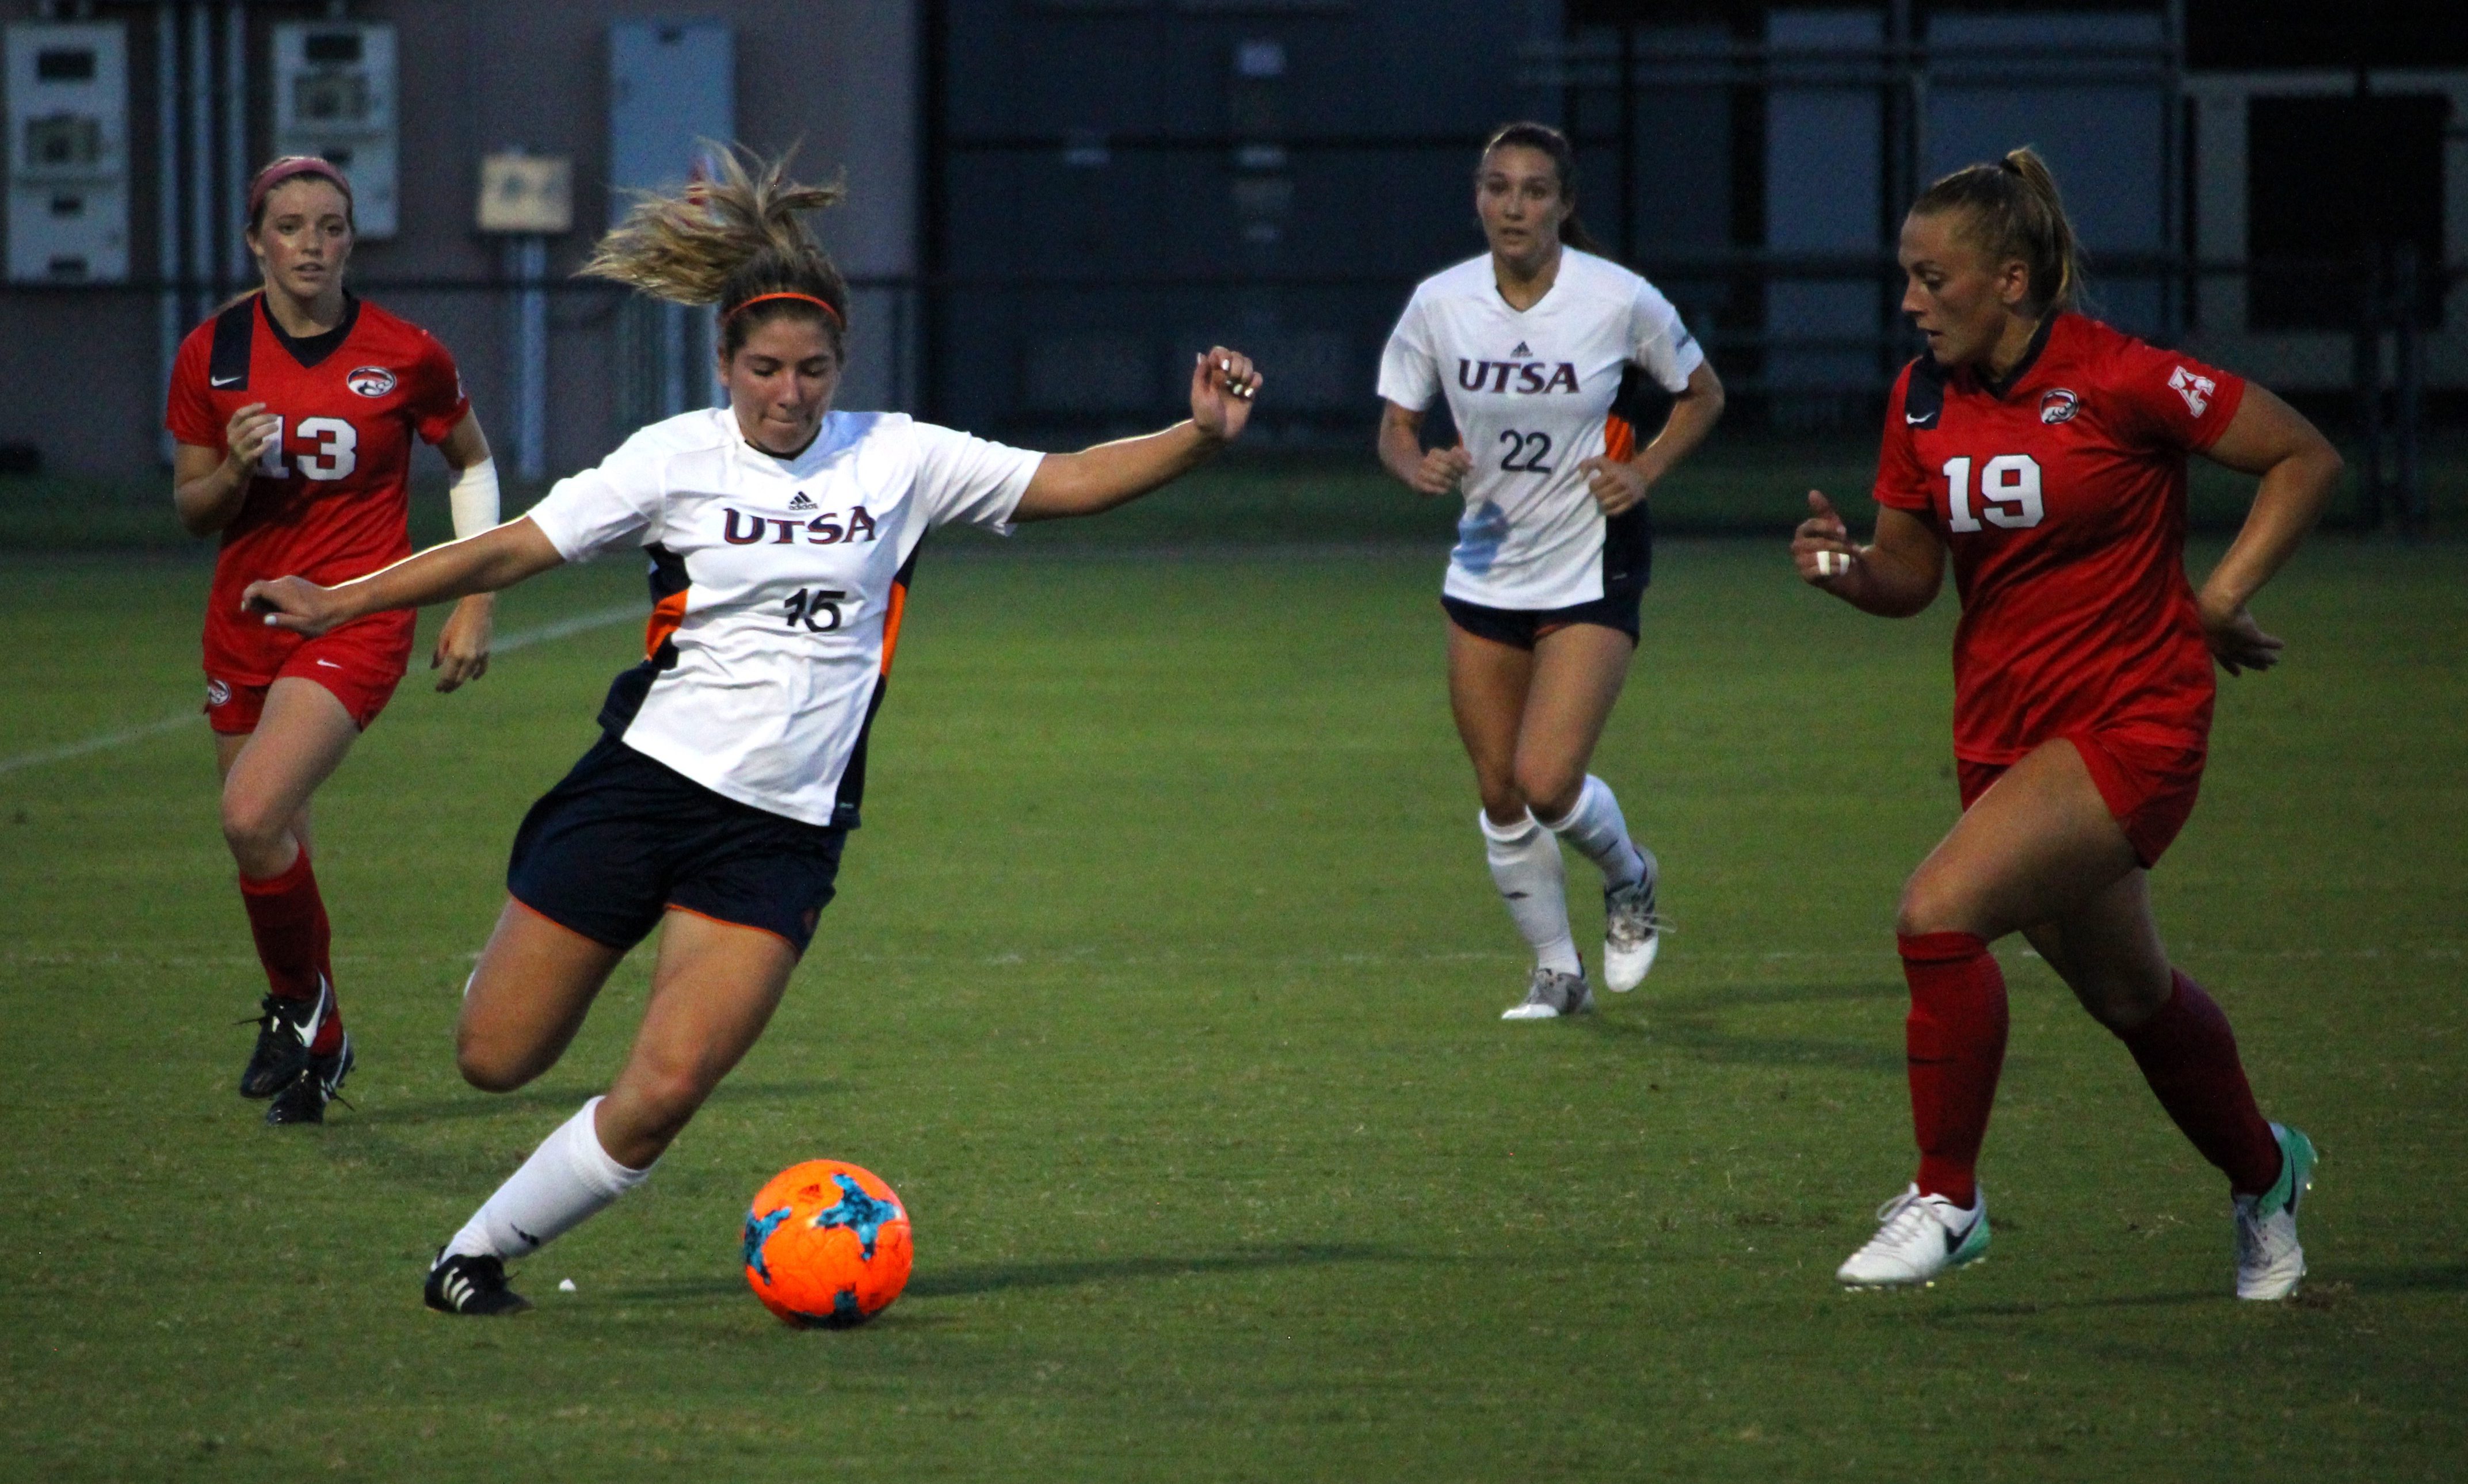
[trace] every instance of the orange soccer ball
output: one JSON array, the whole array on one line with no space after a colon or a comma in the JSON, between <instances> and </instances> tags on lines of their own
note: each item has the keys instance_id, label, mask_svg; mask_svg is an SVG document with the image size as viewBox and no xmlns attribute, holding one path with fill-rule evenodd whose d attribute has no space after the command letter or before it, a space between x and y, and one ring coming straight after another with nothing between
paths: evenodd
<instances>
[{"instance_id":1,"label":"orange soccer ball","mask_svg":"<svg viewBox=\"0 0 2468 1484\"><path fill-rule=\"evenodd\" d=\"M794 1165L772 1178L754 1198L744 1222L743 1251L747 1282L760 1301L783 1322L798 1327L845 1327L861 1323L891 1305L903 1291L912 1267L911 1222L895 1191L879 1176L856 1165L820 1158Z\"/></svg>"}]
</instances>

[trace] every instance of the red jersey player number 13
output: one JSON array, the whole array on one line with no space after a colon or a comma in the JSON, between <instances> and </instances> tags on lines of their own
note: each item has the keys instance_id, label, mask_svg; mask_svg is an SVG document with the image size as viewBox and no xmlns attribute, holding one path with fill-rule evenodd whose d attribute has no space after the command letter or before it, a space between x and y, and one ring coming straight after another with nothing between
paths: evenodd
<instances>
[{"instance_id":1,"label":"red jersey player number 13","mask_svg":"<svg viewBox=\"0 0 2468 1484\"><path fill-rule=\"evenodd\" d=\"M496 524L498 492L487 445L446 350L423 329L346 292L341 280L354 240L350 183L325 160L290 156L264 167L248 190L246 242L262 267L263 285L194 330L175 357L165 421L175 441L173 503L186 529L220 538L203 633L206 703L223 780L219 812L268 986L256 1046L239 1087L244 1097L270 1098L269 1123L316 1122L354 1060L332 983L329 925L307 849L310 797L391 698L413 651L412 615L384 613L312 639L272 628L240 611L247 582L294 571L337 582L367 574L410 555L406 483L414 437L437 445L456 475L449 495L457 536L472 536ZM442 630L433 663L446 691L486 669L491 611L485 597L460 605Z\"/></svg>"}]
</instances>

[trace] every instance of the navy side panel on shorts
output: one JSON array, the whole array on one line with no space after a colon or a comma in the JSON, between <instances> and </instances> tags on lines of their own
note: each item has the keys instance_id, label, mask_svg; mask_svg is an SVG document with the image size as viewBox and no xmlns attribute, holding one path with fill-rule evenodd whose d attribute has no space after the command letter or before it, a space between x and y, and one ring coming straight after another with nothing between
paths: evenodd
<instances>
[{"instance_id":1,"label":"navy side panel on shorts","mask_svg":"<svg viewBox=\"0 0 2468 1484\"><path fill-rule=\"evenodd\" d=\"M811 825L725 798L605 735L565 777L532 808L517 833L508 871L508 890L521 903L566 927L612 947L628 948L650 933L670 907L775 934L802 952L811 940L821 909L831 899L846 832Z\"/></svg>"},{"instance_id":2,"label":"navy side panel on shorts","mask_svg":"<svg viewBox=\"0 0 2468 1484\"><path fill-rule=\"evenodd\" d=\"M1650 584L1653 549L1651 498L1606 521L1601 575L1605 598L1623 597L1641 592ZM1627 422L1634 430L1641 447L1667 420L1675 400L1633 363L1623 370L1621 384L1612 403L1611 416ZM1634 637L1637 630L1632 623L1625 630Z\"/></svg>"}]
</instances>

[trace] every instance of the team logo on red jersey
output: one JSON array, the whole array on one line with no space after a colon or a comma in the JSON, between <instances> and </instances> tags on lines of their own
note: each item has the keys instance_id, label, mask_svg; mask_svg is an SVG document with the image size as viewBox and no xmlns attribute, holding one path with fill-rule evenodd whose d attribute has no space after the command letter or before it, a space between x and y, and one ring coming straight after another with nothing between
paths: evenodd
<instances>
[{"instance_id":1,"label":"team logo on red jersey","mask_svg":"<svg viewBox=\"0 0 2468 1484\"><path fill-rule=\"evenodd\" d=\"M345 381L351 391L365 398L375 399L383 397L393 391L398 383L396 376L388 369L377 366L365 366L353 369L346 375Z\"/></svg>"},{"instance_id":2,"label":"team logo on red jersey","mask_svg":"<svg viewBox=\"0 0 2468 1484\"><path fill-rule=\"evenodd\" d=\"M2044 424L2058 424L2071 420L2079 410L2080 402L2077 395L2068 389L2055 388L2043 395L2040 406L2040 415Z\"/></svg>"},{"instance_id":3,"label":"team logo on red jersey","mask_svg":"<svg viewBox=\"0 0 2468 1484\"><path fill-rule=\"evenodd\" d=\"M2204 415L2218 386L2213 378L2198 375L2182 365L2174 369L2167 384L2183 399L2193 416L2198 418Z\"/></svg>"}]
</instances>

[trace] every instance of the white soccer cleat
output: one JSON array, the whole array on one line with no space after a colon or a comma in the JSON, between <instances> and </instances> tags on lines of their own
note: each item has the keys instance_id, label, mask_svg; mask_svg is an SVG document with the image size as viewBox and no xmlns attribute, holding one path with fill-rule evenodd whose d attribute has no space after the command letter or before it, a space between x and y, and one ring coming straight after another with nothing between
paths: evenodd
<instances>
[{"instance_id":1,"label":"white soccer cleat","mask_svg":"<svg viewBox=\"0 0 2468 1484\"><path fill-rule=\"evenodd\" d=\"M1615 993L1626 993L1636 987L1649 973L1657 956L1660 931L1666 926L1656 911L1659 866L1655 855L1639 846L1646 874L1636 882L1606 890L1604 966L1607 987Z\"/></svg>"},{"instance_id":2,"label":"white soccer cleat","mask_svg":"<svg viewBox=\"0 0 2468 1484\"><path fill-rule=\"evenodd\" d=\"M1582 973L1561 973L1538 965L1531 973L1526 999L1503 1012L1501 1019L1515 1021L1549 1019L1591 1012L1593 1004L1590 989Z\"/></svg>"},{"instance_id":3,"label":"white soccer cleat","mask_svg":"<svg viewBox=\"0 0 2468 1484\"><path fill-rule=\"evenodd\" d=\"M2318 1155L2309 1138L2301 1131L2274 1123L2271 1128L2283 1154L2281 1173L2272 1189L2258 1196L2237 1196L2232 1200L2237 1268L2236 1295L2242 1300L2274 1301L2285 1299L2295 1291L2307 1270L2297 1229L2297 1207L2309 1185Z\"/></svg>"},{"instance_id":4,"label":"white soccer cleat","mask_svg":"<svg viewBox=\"0 0 2468 1484\"><path fill-rule=\"evenodd\" d=\"M1922 1196L1915 1184L1879 1208L1880 1231L1838 1268L1837 1280L1851 1290L1931 1285L1939 1275L1982 1258L1990 1242L1990 1227L1985 1212L1984 1193L1976 1195L1974 1207L1966 1211L1940 1196Z\"/></svg>"}]
</instances>

